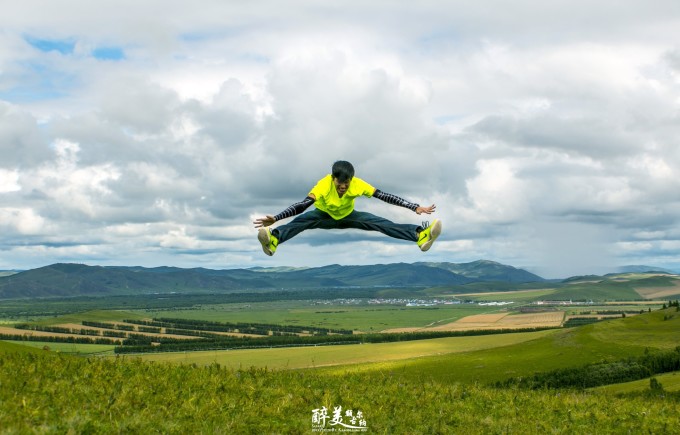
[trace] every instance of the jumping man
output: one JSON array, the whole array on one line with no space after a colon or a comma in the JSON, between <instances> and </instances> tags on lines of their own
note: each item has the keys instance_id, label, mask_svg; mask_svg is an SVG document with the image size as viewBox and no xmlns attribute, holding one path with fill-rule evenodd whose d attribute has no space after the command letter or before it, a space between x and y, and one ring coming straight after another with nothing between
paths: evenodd
<instances>
[{"instance_id":1,"label":"jumping man","mask_svg":"<svg viewBox=\"0 0 680 435\"><path fill-rule=\"evenodd\" d=\"M379 232L394 238L415 242L422 251L428 251L441 232L442 226L440 219L435 219L431 225L426 221L421 226L409 224L397 224L373 214L354 210L354 199L360 196L374 197L391 204L407 208L419 215L433 213L437 207L433 204L427 208L375 188L363 180L354 176L354 167L348 161L336 161L332 167L332 173L321 179L310 192L305 199L290 206L276 216L268 215L253 222L258 231L258 238L266 255L272 256L280 244L292 238L304 230L317 228L324 229L339 229L352 228ZM268 228L276 222L302 213L314 203L315 209L299 216L290 222L274 229Z\"/></svg>"}]
</instances>

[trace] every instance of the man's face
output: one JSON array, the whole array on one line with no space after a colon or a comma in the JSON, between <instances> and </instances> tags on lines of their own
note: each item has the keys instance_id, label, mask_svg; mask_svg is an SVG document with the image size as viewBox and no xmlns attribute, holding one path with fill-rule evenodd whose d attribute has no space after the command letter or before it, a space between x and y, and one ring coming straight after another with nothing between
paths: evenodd
<instances>
[{"instance_id":1,"label":"man's face","mask_svg":"<svg viewBox=\"0 0 680 435\"><path fill-rule=\"evenodd\" d=\"M345 194L349 187L351 180L351 179L348 180L344 182L340 182L337 178L333 178L333 182L334 184L339 197L341 197Z\"/></svg>"}]
</instances>

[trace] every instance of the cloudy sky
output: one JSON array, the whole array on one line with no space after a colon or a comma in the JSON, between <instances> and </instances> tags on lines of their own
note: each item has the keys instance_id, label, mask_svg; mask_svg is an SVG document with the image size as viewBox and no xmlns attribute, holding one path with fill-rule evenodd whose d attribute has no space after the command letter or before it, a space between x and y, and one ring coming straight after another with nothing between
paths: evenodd
<instances>
[{"instance_id":1,"label":"cloudy sky","mask_svg":"<svg viewBox=\"0 0 680 435\"><path fill-rule=\"evenodd\" d=\"M0 20L0 269L26 269L63 261L92 264L226 268L250 266L305 266L432 261L464 262L487 259L526 268L547 278L611 271L620 265L643 264L680 270L680 4L675 0L529 1L220 1L2 1ZM422 254L414 244L358 231L309 231L285 243L271 259L262 253L251 220L300 201L338 158L352 161L359 176L380 189L425 205L436 203L445 230L430 252ZM356 207L401 222L419 224L423 217L375 199L359 198Z\"/></svg>"}]
</instances>

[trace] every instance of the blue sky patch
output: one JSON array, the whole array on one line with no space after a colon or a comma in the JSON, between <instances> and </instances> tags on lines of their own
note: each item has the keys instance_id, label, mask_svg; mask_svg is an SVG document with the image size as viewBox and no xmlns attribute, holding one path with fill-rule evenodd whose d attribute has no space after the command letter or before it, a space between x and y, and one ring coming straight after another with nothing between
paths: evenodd
<instances>
[{"instance_id":1,"label":"blue sky patch","mask_svg":"<svg viewBox=\"0 0 680 435\"><path fill-rule=\"evenodd\" d=\"M92 56L100 60L110 60L114 61L121 60L125 59L125 55L123 50L118 47L100 47L92 50Z\"/></svg>"},{"instance_id":2,"label":"blue sky patch","mask_svg":"<svg viewBox=\"0 0 680 435\"><path fill-rule=\"evenodd\" d=\"M39 50L43 52L51 52L56 51L64 55L73 53L75 47L76 41L72 39L44 39L29 37L24 38L30 45Z\"/></svg>"},{"instance_id":3,"label":"blue sky patch","mask_svg":"<svg viewBox=\"0 0 680 435\"><path fill-rule=\"evenodd\" d=\"M79 83L78 77L61 70L55 69L49 64L33 61L28 62L21 62L21 80L14 86L0 91L0 99L16 103L27 103L46 100L62 98L69 94Z\"/></svg>"}]
</instances>

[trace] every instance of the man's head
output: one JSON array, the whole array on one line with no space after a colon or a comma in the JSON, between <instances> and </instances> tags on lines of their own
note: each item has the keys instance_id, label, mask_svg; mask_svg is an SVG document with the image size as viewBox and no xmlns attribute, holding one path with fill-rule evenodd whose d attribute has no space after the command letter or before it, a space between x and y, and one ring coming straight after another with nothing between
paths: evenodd
<instances>
[{"instance_id":1,"label":"man's head","mask_svg":"<svg viewBox=\"0 0 680 435\"><path fill-rule=\"evenodd\" d=\"M349 182L354 176L355 171L353 166L350 162L344 161L336 161L332 167L332 177L337 180L341 182Z\"/></svg>"},{"instance_id":2,"label":"man's head","mask_svg":"<svg viewBox=\"0 0 680 435\"><path fill-rule=\"evenodd\" d=\"M352 164L346 161L336 161L332 167L332 178L339 196L343 196L349 187L349 184L354 176L354 168Z\"/></svg>"}]
</instances>

